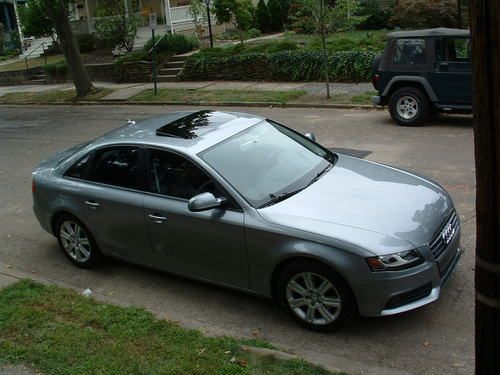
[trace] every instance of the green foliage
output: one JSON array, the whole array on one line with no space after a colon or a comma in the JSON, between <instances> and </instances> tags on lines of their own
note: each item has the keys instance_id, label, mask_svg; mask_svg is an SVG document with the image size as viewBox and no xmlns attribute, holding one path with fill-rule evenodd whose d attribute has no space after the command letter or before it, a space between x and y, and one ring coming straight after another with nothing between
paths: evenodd
<instances>
[{"instance_id":1,"label":"green foliage","mask_svg":"<svg viewBox=\"0 0 500 375\"><path fill-rule=\"evenodd\" d=\"M327 26L330 31L350 30L354 28L366 18L362 16L356 15L359 7L359 0L336 0L334 7L328 7L327 19L328 21Z\"/></svg>"},{"instance_id":2,"label":"green foliage","mask_svg":"<svg viewBox=\"0 0 500 375\"><path fill-rule=\"evenodd\" d=\"M386 43L386 38L381 36L376 36L366 31L365 34L362 38L356 39L352 39L343 37L339 38L333 36L327 39L326 46L329 51L368 51L379 52L383 51ZM310 49L322 49L321 39L319 38L315 38L310 45Z\"/></svg>"},{"instance_id":3,"label":"green foliage","mask_svg":"<svg viewBox=\"0 0 500 375\"><path fill-rule=\"evenodd\" d=\"M361 23L357 25L357 29L362 30L378 30L390 27L389 26L389 21L392 15L391 7L382 9L379 4L377 0L368 0L362 3L358 11L358 15L366 17Z\"/></svg>"},{"instance_id":4,"label":"green foliage","mask_svg":"<svg viewBox=\"0 0 500 375\"><path fill-rule=\"evenodd\" d=\"M4 40L5 35L4 31L4 27L2 23L0 23L0 56L3 55L4 51L4 47L5 39Z\"/></svg>"},{"instance_id":5,"label":"green foliage","mask_svg":"<svg viewBox=\"0 0 500 375\"><path fill-rule=\"evenodd\" d=\"M121 65L124 63L129 62L146 61L151 60L151 56L146 51L142 50L144 51L137 51L129 53L118 58L115 62L116 65Z\"/></svg>"},{"instance_id":6,"label":"green foliage","mask_svg":"<svg viewBox=\"0 0 500 375\"><path fill-rule=\"evenodd\" d=\"M243 69L257 65L267 74L267 79L276 80L308 81L321 79L323 68L323 56L322 51L312 50L284 50L271 53L247 51L245 53L219 56L207 53L200 53L192 56L188 59L185 69L187 76L191 72L201 73L207 72L214 67L222 69L226 67L234 69ZM371 65L377 53L366 51L346 51L334 52L328 51L329 65L329 76L332 81L369 81L371 77Z\"/></svg>"},{"instance_id":7,"label":"green foliage","mask_svg":"<svg viewBox=\"0 0 500 375\"><path fill-rule=\"evenodd\" d=\"M283 27L283 11L280 3L279 0L269 0L268 3L268 8L270 16L271 22L271 27L272 31L281 31Z\"/></svg>"},{"instance_id":8,"label":"green foliage","mask_svg":"<svg viewBox=\"0 0 500 375\"><path fill-rule=\"evenodd\" d=\"M283 23L286 23L288 20L288 14L291 2L290 0L279 0L280 5L282 9L282 17Z\"/></svg>"},{"instance_id":9,"label":"green foliage","mask_svg":"<svg viewBox=\"0 0 500 375\"><path fill-rule=\"evenodd\" d=\"M67 75L68 71L68 66L66 62L67 61L61 61L61 62L49 64L44 65L43 68L46 74L50 76L63 77Z\"/></svg>"},{"instance_id":10,"label":"green foliage","mask_svg":"<svg viewBox=\"0 0 500 375\"><path fill-rule=\"evenodd\" d=\"M457 4L456 0L399 0L394 8L393 15L389 21L394 26L398 26L402 28L423 28L446 27L457 27Z\"/></svg>"},{"instance_id":11,"label":"green foliage","mask_svg":"<svg viewBox=\"0 0 500 375\"><path fill-rule=\"evenodd\" d=\"M88 33L87 34L83 34L75 35L80 52L86 52L94 50L96 46L96 39L94 34Z\"/></svg>"},{"instance_id":12,"label":"green foliage","mask_svg":"<svg viewBox=\"0 0 500 375\"><path fill-rule=\"evenodd\" d=\"M199 42L196 37L191 36L187 36L180 34L167 34L163 36L155 36L155 42L151 39L146 43L144 47L144 51L150 51L154 43L159 42L156 46L156 50L158 53L162 53L179 54L191 51L199 47Z\"/></svg>"},{"instance_id":13,"label":"green foliage","mask_svg":"<svg viewBox=\"0 0 500 375\"><path fill-rule=\"evenodd\" d=\"M262 34L260 30L255 28L252 28L248 30L243 34L245 35L245 39L251 39L256 38L261 36L261 34Z\"/></svg>"},{"instance_id":14,"label":"green foliage","mask_svg":"<svg viewBox=\"0 0 500 375\"><path fill-rule=\"evenodd\" d=\"M199 53L193 55L193 59L204 58L202 59L211 58L219 58L232 56L240 54L257 53L262 54L260 53L269 54L286 50L295 50L299 48L296 43L287 41L274 41L270 42L257 44L240 44L224 47L218 47L202 49Z\"/></svg>"},{"instance_id":15,"label":"green foliage","mask_svg":"<svg viewBox=\"0 0 500 375\"><path fill-rule=\"evenodd\" d=\"M231 23L238 28L240 35L240 41L243 42L244 38L243 31L250 29L253 26L255 18L255 8L250 0L214 0L213 6L218 22L223 23Z\"/></svg>"},{"instance_id":16,"label":"green foliage","mask_svg":"<svg viewBox=\"0 0 500 375\"><path fill-rule=\"evenodd\" d=\"M46 9L40 0L28 0L24 6L19 6L18 11L20 19L21 28L24 35L38 38L49 35L54 36L54 24L50 18Z\"/></svg>"},{"instance_id":17,"label":"green foliage","mask_svg":"<svg viewBox=\"0 0 500 375\"><path fill-rule=\"evenodd\" d=\"M129 13L124 1L113 2L109 0L108 1L100 2L96 11L97 17L95 24L95 27L100 38L108 40L112 45L130 52L134 47L138 21L134 15ZM128 6L134 7L134 4Z\"/></svg>"},{"instance_id":18,"label":"green foliage","mask_svg":"<svg viewBox=\"0 0 500 375\"><path fill-rule=\"evenodd\" d=\"M271 31L271 16L270 16L268 8L264 0L259 0L256 10L256 19L260 30L265 33Z\"/></svg>"}]
</instances>

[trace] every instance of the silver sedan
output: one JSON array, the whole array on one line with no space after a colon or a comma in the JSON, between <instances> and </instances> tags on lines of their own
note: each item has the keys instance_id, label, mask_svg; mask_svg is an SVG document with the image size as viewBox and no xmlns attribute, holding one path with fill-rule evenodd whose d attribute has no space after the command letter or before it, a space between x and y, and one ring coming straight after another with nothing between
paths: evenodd
<instances>
[{"instance_id":1,"label":"silver sedan","mask_svg":"<svg viewBox=\"0 0 500 375\"><path fill-rule=\"evenodd\" d=\"M435 301L460 257L460 224L451 199L442 187L426 178L387 166L331 152L313 140L271 120L247 114L227 112L198 111L173 113L135 123L131 122L94 140L55 154L39 164L33 172L34 211L42 227L57 238L63 253L78 267L91 267L107 256L267 297L274 297L297 322L312 330L327 331L341 327L355 315L378 316L401 313Z\"/></svg>"}]
</instances>

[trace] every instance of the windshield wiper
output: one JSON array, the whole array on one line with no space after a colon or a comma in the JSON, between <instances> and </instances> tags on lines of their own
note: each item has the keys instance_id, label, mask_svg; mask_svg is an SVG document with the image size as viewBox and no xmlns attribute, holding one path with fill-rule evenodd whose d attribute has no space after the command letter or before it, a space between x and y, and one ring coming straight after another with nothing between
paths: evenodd
<instances>
[{"instance_id":1,"label":"windshield wiper","mask_svg":"<svg viewBox=\"0 0 500 375\"><path fill-rule=\"evenodd\" d=\"M258 207L258 208L262 208L267 207L287 199L288 198L298 193L303 190L305 189L303 188L297 190L289 192L285 192L277 195L275 194L268 194L271 199L271 200L264 204Z\"/></svg>"},{"instance_id":2,"label":"windshield wiper","mask_svg":"<svg viewBox=\"0 0 500 375\"><path fill-rule=\"evenodd\" d=\"M316 182L317 181L325 174L330 170L331 170L333 166L334 165L330 164L323 169L323 170L316 174L316 175L310 182L307 186L309 186Z\"/></svg>"}]
</instances>

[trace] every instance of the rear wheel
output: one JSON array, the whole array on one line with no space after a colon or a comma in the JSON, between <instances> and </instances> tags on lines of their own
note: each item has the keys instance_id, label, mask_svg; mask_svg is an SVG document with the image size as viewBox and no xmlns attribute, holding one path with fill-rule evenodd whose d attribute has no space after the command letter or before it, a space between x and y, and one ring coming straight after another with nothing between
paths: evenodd
<instances>
[{"instance_id":1,"label":"rear wheel","mask_svg":"<svg viewBox=\"0 0 500 375\"><path fill-rule=\"evenodd\" d=\"M65 214L58 218L55 228L57 229L57 237L60 248L70 260L75 265L82 268L89 268L93 266L101 260L101 254L95 241L89 230L82 222L72 215Z\"/></svg>"},{"instance_id":2,"label":"rear wheel","mask_svg":"<svg viewBox=\"0 0 500 375\"><path fill-rule=\"evenodd\" d=\"M392 94L389 101L389 109L391 116L396 123L403 126L417 126L422 124L427 118L429 114L429 102L425 94L420 89L412 87L405 87L399 89Z\"/></svg>"},{"instance_id":3,"label":"rear wheel","mask_svg":"<svg viewBox=\"0 0 500 375\"><path fill-rule=\"evenodd\" d=\"M333 331L341 327L351 320L357 310L354 296L346 281L336 272L324 264L314 261L305 260L290 264L281 273L277 281L277 296L282 306L295 321L309 329L317 331Z\"/></svg>"}]
</instances>

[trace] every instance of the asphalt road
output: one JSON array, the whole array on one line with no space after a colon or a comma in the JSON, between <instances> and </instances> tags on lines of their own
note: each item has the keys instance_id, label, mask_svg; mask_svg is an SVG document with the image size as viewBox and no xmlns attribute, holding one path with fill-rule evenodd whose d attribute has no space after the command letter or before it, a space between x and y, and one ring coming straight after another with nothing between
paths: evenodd
<instances>
[{"instance_id":1,"label":"asphalt road","mask_svg":"<svg viewBox=\"0 0 500 375\"><path fill-rule=\"evenodd\" d=\"M333 334L320 334L307 331L294 324L270 301L119 262L111 261L93 271L74 268L59 251L55 239L40 228L31 211L31 168L54 151L97 136L124 123L126 118L136 119L180 109L180 107L142 106L0 106L0 272L22 271L81 291L87 288L114 301L144 306L161 316L204 331L210 334L224 334L250 338L256 336L270 341L278 347L333 369L340 369L353 374L473 374L473 253L475 240L473 135L471 118L463 116L442 116L421 128L405 128L394 125L385 111L372 111L260 108L246 108L240 110L266 116L285 123L302 132L313 131L322 145L354 150L368 159L416 171L434 179L443 185L453 197L462 222L464 255L438 302L403 315L381 318L359 318L343 331Z\"/></svg>"}]
</instances>

